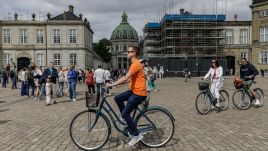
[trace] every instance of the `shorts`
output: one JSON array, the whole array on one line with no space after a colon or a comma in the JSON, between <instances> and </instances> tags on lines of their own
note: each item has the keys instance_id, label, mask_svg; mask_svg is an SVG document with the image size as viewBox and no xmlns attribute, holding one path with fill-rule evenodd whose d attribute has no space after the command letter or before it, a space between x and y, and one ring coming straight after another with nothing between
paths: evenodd
<instances>
[{"instance_id":1,"label":"shorts","mask_svg":"<svg viewBox=\"0 0 268 151\"><path fill-rule=\"evenodd\" d=\"M247 87L250 91L251 90L253 89L253 80L247 80L249 81L244 81L244 83Z\"/></svg>"}]
</instances>

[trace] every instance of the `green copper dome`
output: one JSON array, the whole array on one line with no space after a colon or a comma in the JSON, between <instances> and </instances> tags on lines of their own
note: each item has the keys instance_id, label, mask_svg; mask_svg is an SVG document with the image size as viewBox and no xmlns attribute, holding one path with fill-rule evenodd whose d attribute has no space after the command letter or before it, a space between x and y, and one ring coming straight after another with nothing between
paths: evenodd
<instances>
[{"instance_id":1,"label":"green copper dome","mask_svg":"<svg viewBox=\"0 0 268 151\"><path fill-rule=\"evenodd\" d=\"M128 17L125 11L124 12L122 16L122 21L119 26L116 27L112 33L111 38L111 40L119 40L123 39L126 40L124 39L134 40L138 40L138 35L136 30L129 24L127 19Z\"/></svg>"}]
</instances>

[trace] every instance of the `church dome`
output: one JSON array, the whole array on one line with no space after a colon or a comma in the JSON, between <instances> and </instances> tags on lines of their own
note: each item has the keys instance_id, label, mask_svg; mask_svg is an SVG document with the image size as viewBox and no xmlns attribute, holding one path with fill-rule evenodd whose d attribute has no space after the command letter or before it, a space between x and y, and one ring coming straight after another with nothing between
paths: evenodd
<instances>
[{"instance_id":1,"label":"church dome","mask_svg":"<svg viewBox=\"0 0 268 151\"><path fill-rule=\"evenodd\" d=\"M113 31L111 36L111 40L138 40L138 35L136 30L129 24L127 19L128 17L125 11L124 12L122 16L122 21L119 26L116 27Z\"/></svg>"}]
</instances>

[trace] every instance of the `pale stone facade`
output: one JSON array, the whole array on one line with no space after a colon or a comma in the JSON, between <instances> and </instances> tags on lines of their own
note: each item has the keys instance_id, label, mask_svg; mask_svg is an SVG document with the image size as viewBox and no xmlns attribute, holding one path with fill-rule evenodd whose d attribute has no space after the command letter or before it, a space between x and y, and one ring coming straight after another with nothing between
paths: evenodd
<instances>
[{"instance_id":1,"label":"pale stone facade","mask_svg":"<svg viewBox=\"0 0 268 151\"><path fill-rule=\"evenodd\" d=\"M264 31L265 39L266 40L262 40L261 37L262 37L260 32L262 27L268 29L268 1L260 0L254 0L252 6L251 4L252 14L252 27L253 31L252 38L252 63L256 65L256 66L259 71L262 69L267 73L268 73L268 60L267 62L268 54L268 42L267 38L268 38L265 33L267 33L268 31Z\"/></svg>"},{"instance_id":2,"label":"pale stone facade","mask_svg":"<svg viewBox=\"0 0 268 151\"><path fill-rule=\"evenodd\" d=\"M251 44L252 38L251 40L252 30L251 21L228 21L224 22L225 35L226 37L225 42L226 44L224 49L226 58L227 60L227 66L229 69L233 69L233 74L235 75L239 75L240 68L240 64L239 63L240 59L244 57L248 59L249 60L251 60Z\"/></svg>"},{"instance_id":3,"label":"pale stone facade","mask_svg":"<svg viewBox=\"0 0 268 151\"><path fill-rule=\"evenodd\" d=\"M0 26L2 33L2 39L4 39L6 35L2 32L10 31L10 42L2 40L1 44L4 46L1 49L4 54L0 56L4 56L2 63L10 63L11 57L13 61L19 68L28 60L32 63L43 66L47 66L50 61L54 62L56 67L63 66L61 67L66 67L71 64L75 64L77 68L84 69L88 67L93 67L93 53L92 55L93 47L93 33L87 20L82 21L82 15L78 17L73 14L73 7L69 5L69 11L50 19L49 17L47 21L20 21L16 20L2 21L0 22ZM64 15L65 19L59 19ZM24 60L19 60L20 58L24 58ZM24 41L22 37L27 39ZM68 15L71 16L68 20ZM25 35L24 37L23 31L24 31Z\"/></svg>"}]
</instances>

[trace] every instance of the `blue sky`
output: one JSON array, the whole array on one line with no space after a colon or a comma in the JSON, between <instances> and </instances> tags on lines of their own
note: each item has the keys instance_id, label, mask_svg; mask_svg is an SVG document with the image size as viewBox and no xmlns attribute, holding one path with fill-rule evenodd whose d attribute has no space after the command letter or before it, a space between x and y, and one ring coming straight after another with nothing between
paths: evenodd
<instances>
[{"instance_id":1,"label":"blue sky","mask_svg":"<svg viewBox=\"0 0 268 151\"><path fill-rule=\"evenodd\" d=\"M170 13L172 12L179 13L180 7L196 14L200 13L203 14L204 12L208 14L216 13L216 0L146 0L1 0L0 7L0 19L3 20L8 18L8 16L13 16L14 12L17 12L23 19L27 19L27 13L29 20L32 13L36 13L38 18L43 15L44 16L48 12L55 16L68 10L68 5L74 5L74 11L77 15L80 13L90 21L94 33L94 40L95 42L103 38L109 38L113 30L120 22L123 11L126 10L130 24L137 30L139 35L142 36L142 30L146 22L159 20L161 12L164 13L165 6L167 6L166 12ZM221 13L226 11L227 20L234 20L234 14L238 14L238 20L251 20L251 11L249 7L253 0L217 0L217 12Z\"/></svg>"}]
</instances>

